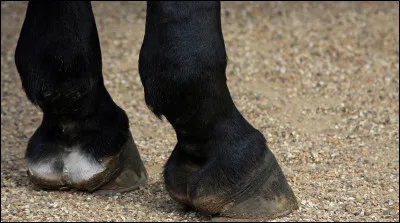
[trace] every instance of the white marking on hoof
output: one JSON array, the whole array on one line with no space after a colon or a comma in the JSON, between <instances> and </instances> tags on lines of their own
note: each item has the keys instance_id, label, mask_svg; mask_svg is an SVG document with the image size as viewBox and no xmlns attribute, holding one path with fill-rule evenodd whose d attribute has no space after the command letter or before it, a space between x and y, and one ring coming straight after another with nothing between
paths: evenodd
<instances>
[{"instance_id":1,"label":"white marking on hoof","mask_svg":"<svg viewBox=\"0 0 400 223\"><path fill-rule=\"evenodd\" d=\"M83 153L78 150L75 150L70 153L63 159L64 165L63 173L68 176L69 179L74 183L79 183L90 179L94 175L104 171L105 169L102 164L99 163L94 159Z\"/></svg>"},{"instance_id":2,"label":"white marking on hoof","mask_svg":"<svg viewBox=\"0 0 400 223\"><path fill-rule=\"evenodd\" d=\"M54 164L56 159L51 159L53 160L41 161L37 163L33 163L29 162L28 165L29 172L34 176L40 178L47 180L54 181L60 181L61 179L61 175L58 171L54 169Z\"/></svg>"}]
</instances>

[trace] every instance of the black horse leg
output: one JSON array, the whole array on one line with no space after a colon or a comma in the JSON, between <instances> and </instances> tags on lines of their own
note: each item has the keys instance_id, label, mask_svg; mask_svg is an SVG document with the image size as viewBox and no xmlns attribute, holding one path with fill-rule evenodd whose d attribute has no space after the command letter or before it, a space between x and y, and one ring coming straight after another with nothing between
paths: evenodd
<instances>
[{"instance_id":1,"label":"black horse leg","mask_svg":"<svg viewBox=\"0 0 400 223\"><path fill-rule=\"evenodd\" d=\"M41 124L29 141L26 156L28 163L28 173L32 182L39 187L52 189L71 188L90 191L109 192L119 192L133 189L146 182L147 174L129 130L129 121L124 111L115 104L104 86L102 74L102 60L98 34L90 2L85 1L67 2L32 2L28 4L26 15L17 46L15 56L16 66L21 78L23 87L29 100L43 111L43 119Z\"/></svg>"},{"instance_id":2,"label":"black horse leg","mask_svg":"<svg viewBox=\"0 0 400 223\"><path fill-rule=\"evenodd\" d=\"M148 2L145 35L139 58L139 71L144 88L146 103L157 116L165 116L174 128L177 136L177 144L165 166L164 173L166 187L171 197L177 201L191 206L204 213L240 218L272 218L289 213L298 207L296 199L272 152L268 149L264 136L247 122L235 106L227 86L225 72L227 62L220 18L220 2L181 2Z\"/></svg>"}]
</instances>

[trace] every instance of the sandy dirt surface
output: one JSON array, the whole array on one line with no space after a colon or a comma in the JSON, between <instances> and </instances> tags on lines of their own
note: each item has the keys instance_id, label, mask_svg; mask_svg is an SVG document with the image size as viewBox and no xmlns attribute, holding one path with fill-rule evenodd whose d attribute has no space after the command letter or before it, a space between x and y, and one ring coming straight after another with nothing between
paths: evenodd
<instances>
[{"instance_id":1,"label":"sandy dirt surface","mask_svg":"<svg viewBox=\"0 0 400 223\"><path fill-rule=\"evenodd\" d=\"M399 221L399 6L398 2L299 2L222 2L223 31L229 62L227 70L228 85L236 105L246 118L266 136L269 146L276 156L300 204L299 210L287 216L273 221ZM24 156L28 140L41 122L41 112L29 102L22 89L20 80L14 64L14 53L27 6L26 2L2 2L1 7L1 221L210 221L211 217L185 209L170 198L166 192L162 177L162 169L176 142L174 131L167 121L159 121L145 105L143 89L138 73L138 56L144 33L146 4L142 2L94 2L93 7L101 43L105 84L116 103L124 109L129 117L131 130L150 176L148 185L135 191L110 197L96 196L81 192L35 191L28 181Z\"/></svg>"}]
</instances>

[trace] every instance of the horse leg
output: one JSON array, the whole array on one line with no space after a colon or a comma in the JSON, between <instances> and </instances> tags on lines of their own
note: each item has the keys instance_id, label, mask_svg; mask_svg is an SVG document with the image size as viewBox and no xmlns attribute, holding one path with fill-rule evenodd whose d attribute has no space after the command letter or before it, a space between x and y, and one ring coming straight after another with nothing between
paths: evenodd
<instances>
[{"instance_id":1,"label":"horse leg","mask_svg":"<svg viewBox=\"0 0 400 223\"><path fill-rule=\"evenodd\" d=\"M100 45L95 21L90 2L83 1L69 2L38 2L30 1L28 5L25 18L16 49L15 56L16 66L21 79L23 88L29 100L43 111L43 119L41 124L29 140L26 155L28 166L28 175L33 184L41 188L56 189L72 188L82 190L109 193L128 191L146 183L147 174L129 129L129 120L123 109L116 105L104 86L102 74L102 63Z\"/></svg>"},{"instance_id":2,"label":"horse leg","mask_svg":"<svg viewBox=\"0 0 400 223\"><path fill-rule=\"evenodd\" d=\"M139 57L139 71L145 94L145 101L156 116L165 116L175 130L178 142L165 166L164 173L166 187L171 197L177 201L191 206L203 213L214 214L234 218L272 218L286 214L298 208L297 201L273 153L268 149L264 136L243 117L234 104L227 86L225 74L227 59L221 26L219 2L148 2L145 34Z\"/></svg>"}]
</instances>

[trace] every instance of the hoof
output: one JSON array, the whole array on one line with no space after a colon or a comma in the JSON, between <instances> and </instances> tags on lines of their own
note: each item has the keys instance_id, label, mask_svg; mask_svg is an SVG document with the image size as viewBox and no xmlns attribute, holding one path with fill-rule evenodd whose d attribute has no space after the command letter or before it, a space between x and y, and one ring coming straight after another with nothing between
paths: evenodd
<instances>
[{"instance_id":1,"label":"hoof","mask_svg":"<svg viewBox=\"0 0 400 223\"><path fill-rule=\"evenodd\" d=\"M261 134L255 133L240 140L240 143L232 140L214 139L215 144L207 142L207 145L216 145L211 148L227 148L232 145L230 149L215 150L211 158L206 156L202 157L188 155L185 149L190 148L182 142L178 144L166 165L165 171L166 189L174 200L189 205L201 213L218 216L218 219L272 219L286 215L299 208L297 200L280 167L274 155L267 147ZM199 143L198 148L204 148Z\"/></svg>"},{"instance_id":2,"label":"hoof","mask_svg":"<svg viewBox=\"0 0 400 223\"><path fill-rule=\"evenodd\" d=\"M41 164L28 164L29 167L27 172L30 180L33 183L34 189L39 189L58 190L63 191L73 189L91 192L98 194L110 194L126 192L136 189L141 186L146 184L148 175L139 155L137 148L131 135L128 140L124 145L119 153L114 156L102 159L100 163L81 155L79 152L66 152L50 160Z\"/></svg>"}]
</instances>

